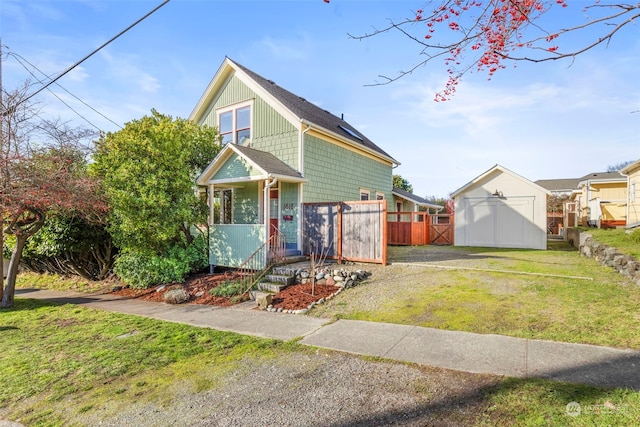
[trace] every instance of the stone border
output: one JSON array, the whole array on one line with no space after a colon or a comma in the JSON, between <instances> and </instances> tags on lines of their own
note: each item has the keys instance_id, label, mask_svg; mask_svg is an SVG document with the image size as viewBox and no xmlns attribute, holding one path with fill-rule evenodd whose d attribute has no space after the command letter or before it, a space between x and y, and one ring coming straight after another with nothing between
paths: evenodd
<instances>
[{"instance_id":1,"label":"stone border","mask_svg":"<svg viewBox=\"0 0 640 427\"><path fill-rule=\"evenodd\" d=\"M593 258L601 264L612 268L622 275L633 281L636 285L640 286L640 262L634 257L623 253L614 247L609 246L596 241L590 233L575 229L570 229L567 235L568 240L573 246L577 248L582 256Z\"/></svg>"}]
</instances>

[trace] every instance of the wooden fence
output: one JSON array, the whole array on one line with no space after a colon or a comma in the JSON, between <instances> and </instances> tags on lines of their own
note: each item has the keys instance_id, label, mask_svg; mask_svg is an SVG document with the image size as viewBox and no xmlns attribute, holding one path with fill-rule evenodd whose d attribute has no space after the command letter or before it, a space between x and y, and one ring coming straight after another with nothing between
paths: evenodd
<instances>
[{"instance_id":1,"label":"wooden fence","mask_svg":"<svg viewBox=\"0 0 640 427\"><path fill-rule=\"evenodd\" d=\"M387 241L386 201L367 201L338 202L320 203L305 203L303 209L303 251L306 256L313 253L317 256L325 256L331 259L337 259L339 263L345 260L386 264L387 253L386 249Z\"/></svg>"},{"instance_id":2,"label":"wooden fence","mask_svg":"<svg viewBox=\"0 0 640 427\"><path fill-rule=\"evenodd\" d=\"M453 235L454 231L454 219L453 215L445 214L429 214L426 212L395 212L387 214L388 244L393 245L425 245L429 244L438 245L453 245L454 241Z\"/></svg>"}]
</instances>

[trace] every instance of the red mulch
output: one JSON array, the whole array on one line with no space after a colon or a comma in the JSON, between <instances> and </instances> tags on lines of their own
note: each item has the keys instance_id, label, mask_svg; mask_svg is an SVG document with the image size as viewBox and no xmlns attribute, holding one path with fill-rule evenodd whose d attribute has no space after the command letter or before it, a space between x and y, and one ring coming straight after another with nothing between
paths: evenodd
<instances>
[{"instance_id":1,"label":"red mulch","mask_svg":"<svg viewBox=\"0 0 640 427\"><path fill-rule=\"evenodd\" d=\"M177 287L183 287L190 296L189 303L222 306L230 306L234 304L230 298L224 297L214 297L208 292L224 281L237 279L239 277L230 272L215 274L198 274L188 277L184 284L171 284L163 287L157 286L142 290L125 288L112 292L120 296L158 302L163 302L164 293ZM288 287L273 297L273 307L294 310L306 308L313 302L329 296L337 291L338 287L331 285L316 284L313 294L311 296L311 284L296 284ZM248 295L244 295L244 301L249 300Z\"/></svg>"}]
</instances>

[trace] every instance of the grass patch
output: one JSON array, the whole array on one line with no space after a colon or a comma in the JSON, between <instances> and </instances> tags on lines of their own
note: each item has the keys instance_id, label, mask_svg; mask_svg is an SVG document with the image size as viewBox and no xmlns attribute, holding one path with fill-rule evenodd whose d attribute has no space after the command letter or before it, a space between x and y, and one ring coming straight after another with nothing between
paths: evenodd
<instances>
[{"instance_id":1,"label":"grass patch","mask_svg":"<svg viewBox=\"0 0 640 427\"><path fill-rule=\"evenodd\" d=\"M487 390L487 408L474 424L481 426L539 426L543 425L564 426L635 426L640 418L640 393L625 389L603 389L584 385L566 384L536 379L523 380L510 378L501 382L494 388Z\"/></svg>"},{"instance_id":2,"label":"grass patch","mask_svg":"<svg viewBox=\"0 0 640 427\"><path fill-rule=\"evenodd\" d=\"M26 425L62 425L78 414L87 414L97 407L125 405L132 401L167 397L167 387L177 382L190 382L192 389L199 390L214 386L226 373L236 369L244 357L272 357L291 348L276 341L193 327L138 317L82 308L70 305L56 305L41 301L17 299L14 309L3 310L0 314L0 376L3 380L0 389L0 407L5 408L10 418L20 418Z\"/></svg>"},{"instance_id":3,"label":"grass patch","mask_svg":"<svg viewBox=\"0 0 640 427\"><path fill-rule=\"evenodd\" d=\"M438 253L447 255L446 259L436 260L432 264L555 275L559 277L466 270L442 270L420 266L392 265L378 271L364 284L329 301L311 314L347 319L386 322L481 333L491 333L520 337L640 349L640 289L613 270L579 254L561 244L546 251L473 248L457 248L437 249ZM389 257L407 256L428 261L435 257L434 249L427 248L391 248ZM373 305L370 301L372 293L381 294L380 287L387 290ZM572 279L565 276L584 276L593 280Z\"/></svg>"},{"instance_id":4,"label":"grass patch","mask_svg":"<svg viewBox=\"0 0 640 427\"><path fill-rule=\"evenodd\" d=\"M239 295L245 291L243 283L239 281L235 281L225 280L217 286L209 291L212 296L231 297Z\"/></svg>"},{"instance_id":5,"label":"grass patch","mask_svg":"<svg viewBox=\"0 0 640 427\"><path fill-rule=\"evenodd\" d=\"M590 228L582 230L592 235L594 239L600 243L617 248L617 249L626 254L633 256L638 259L640 259L640 237L640 231L636 231L633 233L627 234L624 229L601 229Z\"/></svg>"},{"instance_id":6,"label":"grass patch","mask_svg":"<svg viewBox=\"0 0 640 427\"><path fill-rule=\"evenodd\" d=\"M0 391L0 405L3 417L19 420L29 426L95 425L127 410L132 404L155 402L170 411L175 396L220 388L247 375L260 375L260 370L251 370L250 365L259 366L261 361L273 366L275 358L290 355L294 352L305 352L309 375L317 375L316 365L333 354L295 344L256 338L68 305L56 305L42 301L17 299L15 308L0 312L0 375L3 381ZM436 403L430 411L441 411L444 424L495 426L528 425L621 425L636 426L639 415L640 402L639 393L621 389L606 389L530 379L509 379L427 368L416 380L414 392L428 401L442 399L442 387L447 391L446 401L453 402L444 406ZM575 418L565 415L568 402L579 402L583 412ZM381 358L365 357L365 363L383 363ZM450 382L459 383L461 377L465 386L447 387ZM372 375L381 370L371 366ZM477 410L471 411L464 405L470 405ZM471 295L478 292L468 288Z\"/></svg>"},{"instance_id":7,"label":"grass patch","mask_svg":"<svg viewBox=\"0 0 640 427\"><path fill-rule=\"evenodd\" d=\"M112 281L89 281L78 276L67 277L54 274L39 274L28 272L22 272L18 274L16 281L16 287L21 288L44 289L62 291L85 292L89 293L94 292L101 292L109 289L120 282Z\"/></svg>"}]
</instances>

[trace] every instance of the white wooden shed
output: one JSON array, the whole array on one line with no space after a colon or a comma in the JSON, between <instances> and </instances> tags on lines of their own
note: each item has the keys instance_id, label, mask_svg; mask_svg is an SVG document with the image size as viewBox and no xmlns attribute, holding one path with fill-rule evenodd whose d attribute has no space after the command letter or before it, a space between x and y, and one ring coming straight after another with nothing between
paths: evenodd
<instances>
[{"instance_id":1,"label":"white wooden shed","mask_svg":"<svg viewBox=\"0 0 640 427\"><path fill-rule=\"evenodd\" d=\"M547 199L550 194L548 190L500 165L496 165L451 194L455 204L455 218L454 245L459 246L547 249Z\"/></svg>"}]
</instances>

